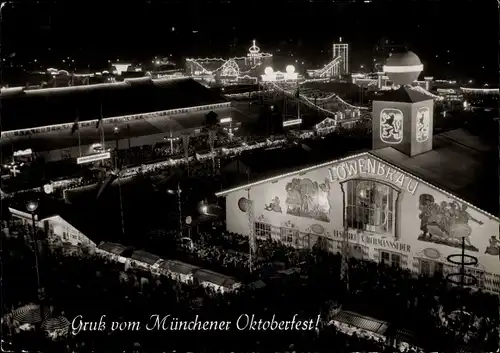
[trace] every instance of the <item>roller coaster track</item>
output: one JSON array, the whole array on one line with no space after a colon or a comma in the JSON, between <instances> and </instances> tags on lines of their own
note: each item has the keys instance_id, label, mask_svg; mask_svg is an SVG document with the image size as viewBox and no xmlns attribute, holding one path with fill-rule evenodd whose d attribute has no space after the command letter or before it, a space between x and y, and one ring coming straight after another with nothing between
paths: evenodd
<instances>
[{"instance_id":1,"label":"roller coaster track","mask_svg":"<svg viewBox=\"0 0 500 353\"><path fill-rule=\"evenodd\" d=\"M332 94L328 96L323 98L317 98L316 100L326 101L329 100L333 100L337 101L349 109L365 110L369 110L369 108L355 106L346 102L335 94ZM313 108L324 112L327 114L335 114L335 112L321 107L317 105L308 97L302 94L299 94L301 102ZM282 92L289 96L293 97L295 99L297 98L295 92L291 92L284 89L272 82L273 87L277 90Z\"/></svg>"},{"instance_id":2,"label":"roller coaster track","mask_svg":"<svg viewBox=\"0 0 500 353\"><path fill-rule=\"evenodd\" d=\"M346 102L346 101L341 98L337 95L337 94L333 93L329 95L329 96L321 98L315 98L317 102L318 101L322 101L335 100L339 102L343 105L350 109L368 110L370 108L363 107L359 107ZM318 106L311 101L312 99L303 94L299 94L301 98L311 104L317 109L322 109L322 108ZM295 98L295 92L293 92L287 91L276 84L272 82L272 84L276 89L289 95L292 94Z\"/></svg>"},{"instance_id":3,"label":"roller coaster track","mask_svg":"<svg viewBox=\"0 0 500 353\"><path fill-rule=\"evenodd\" d=\"M317 70L312 71L312 76L315 77L325 78L328 77L338 74L338 68L340 64L342 59L340 55L331 61L322 68Z\"/></svg>"}]
</instances>

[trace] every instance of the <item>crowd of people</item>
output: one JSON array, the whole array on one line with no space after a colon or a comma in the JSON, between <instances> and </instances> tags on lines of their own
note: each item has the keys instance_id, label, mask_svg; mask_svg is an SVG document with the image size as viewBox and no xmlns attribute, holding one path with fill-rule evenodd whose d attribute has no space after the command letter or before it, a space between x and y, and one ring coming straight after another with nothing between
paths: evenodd
<instances>
[{"instance_id":1,"label":"crowd of people","mask_svg":"<svg viewBox=\"0 0 500 353\"><path fill-rule=\"evenodd\" d=\"M182 137L173 139L172 144L166 137L166 141L152 145L145 145L132 147L126 150L119 150L119 159L124 166L135 166L149 163L167 158L184 158L185 152ZM188 143L188 152L191 157L197 153L210 151L209 133L205 133L195 136L190 136ZM213 147L216 151L223 147L232 146L241 144L243 140L238 137L228 136L225 132L219 131L215 135Z\"/></svg>"},{"instance_id":2,"label":"crowd of people","mask_svg":"<svg viewBox=\"0 0 500 353\"><path fill-rule=\"evenodd\" d=\"M215 331L207 332L172 331L159 329L147 330L146 325L153 326L151 315L166 316L189 320L197 315L206 320L228 321L234 324L242 314L254 315L263 319L270 319L273 314L284 320L290 320L295 312L302 319L316 318L318 311L307 299L308 291L296 280L285 283L271 283L265 288L250 290L225 295L193 284L183 284L163 276L154 276L149 272L137 268L126 270L123 265L104 258L88 257L67 257L56 251L46 255L40 265L43 269L41 278L46 294L44 301L52 317L62 315L72 321L80 315L85 322L98 322L105 314L106 330L84 330L55 341L41 340L36 330L28 331L19 330L8 316L3 320L5 339L11 339L14 346L33 351L102 352L125 351L161 351L176 349L204 349L208 351L240 348L264 350L271 349L311 349L311 344L319 347L323 342L343 352L345 346L349 352L352 347L378 347L370 342L365 342L356 337L351 338L331 329L324 330L270 332L232 329L222 332ZM19 238L3 239L2 250L4 277L4 290L8 287L8 294L3 301L3 311L7 313L24 304L37 302L35 286L26 286L34 276L32 265L32 250ZM131 331L112 331L109 326L114 322L140 322L142 329ZM78 329L78 319L71 329ZM19 271L24 275L21 279L18 275Z\"/></svg>"},{"instance_id":3,"label":"crowd of people","mask_svg":"<svg viewBox=\"0 0 500 353\"><path fill-rule=\"evenodd\" d=\"M391 350L397 328L411 329L420 340L420 346L441 351L454 351L458 344L466 343L476 351L485 350L494 351L498 345L498 298L480 291L458 288L450 288L442 278L414 277L407 271L365 261L350 260L349 290L340 278L340 256L317 249L299 251L265 239L258 240L258 248L251 275L248 266L248 242L243 238L215 229L211 232L203 232L194 239L195 247L178 247L179 259L231 275L245 283L259 279L266 283L263 288L244 287L235 293L223 293L194 284L182 284L170 278L92 255L68 256L57 250L45 251L39 262L41 279L46 295L44 302L53 316L63 315L71 321L79 315L83 315L85 321L97 322L105 314L107 323L140 321L144 326L153 314L188 320L198 315L201 319L236 322L241 314L253 314L263 319L275 316L287 321L295 314L302 319L321 317L321 324L312 330L300 331L260 331L236 330L206 332L147 330L124 332L107 330L82 332L54 342L26 339L38 331L20 331L10 320L3 318L4 332L8 332L14 345L33 350L43 343L51 351L160 351L167 349L190 349L223 350L241 347L254 350L302 350L373 351ZM32 246L25 245L29 238L19 229L2 238L3 312L7 313L24 304L37 302ZM385 342L343 333L332 325L329 304L332 300L342 304L343 308L390 322L392 327ZM279 269L293 268L298 270L281 276Z\"/></svg>"}]
</instances>

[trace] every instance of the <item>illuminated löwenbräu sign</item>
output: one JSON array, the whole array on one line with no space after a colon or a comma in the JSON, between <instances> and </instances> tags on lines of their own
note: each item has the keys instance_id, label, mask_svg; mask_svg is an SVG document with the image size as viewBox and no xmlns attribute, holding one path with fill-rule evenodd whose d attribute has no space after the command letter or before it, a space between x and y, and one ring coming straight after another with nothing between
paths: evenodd
<instances>
[{"instance_id":1,"label":"illuminated l\u00f6wenbr\u00e4u sign","mask_svg":"<svg viewBox=\"0 0 500 353\"><path fill-rule=\"evenodd\" d=\"M412 194L416 192L419 182L411 178L390 166L387 165L376 159L363 157L358 159L347 161L328 168L330 182L341 181L355 177L366 177L373 176L384 179L407 191Z\"/></svg>"}]
</instances>

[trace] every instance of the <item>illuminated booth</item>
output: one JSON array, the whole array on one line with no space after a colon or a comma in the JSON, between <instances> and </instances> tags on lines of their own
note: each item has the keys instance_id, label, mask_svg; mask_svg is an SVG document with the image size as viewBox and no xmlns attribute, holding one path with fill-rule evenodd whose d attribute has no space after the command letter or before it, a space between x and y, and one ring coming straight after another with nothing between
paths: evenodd
<instances>
[{"instance_id":1,"label":"illuminated booth","mask_svg":"<svg viewBox=\"0 0 500 353\"><path fill-rule=\"evenodd\" d=\"M469 181L463 174L465 165L471 169L478 168L479 151L473 151L458 140L452 144L451 139L465 133L460 131L432 136L433 99L424 94L403 88L390 93L373 102L373 150L255 182L218 193L217 197L225 197L227 231L245 236L274 240L296 248L310 248L317 246L335 253L343 253L355 258L380 262L410 270L417 274L428 275L438 272L447 275L459 272L458 266L447 259L462 251L463 245L465 253L478 259L477 264L465 265L465 272L477 278L477 286L489 291L500 292L500 254L499 219L492 214L474 205L471 200L483 206L482 199L475 192L465 193L463 188L471 186ZM397 67L401 62L393 61L395 68L388 68L400 73L407 69ZM460 156L460 163L455 163L452 156Z\"/></svg>"},{"instance_id":2,"label":"illuminated booth","mask_svg":"<svg viewBox=\"0 0 500 353\"><path fill-rule=\"evenodd\" d=\"M336 130L337 124L337 120L329 117L328 117L321 121L320 123L316 124L314 128L317 134L322 135L326 135Z\"/></svg>"},{"instance_id":3,"label":"illuminated booth","mask_svg":"<svg viewBox=\"0 0 500 353\"><path fill-rule=\"evenodd\" d=\"M298 75L295 71L295 67L292 65L288 65L286 68L285 72L276 71L271 67L266 67L266 68L263 75L261 75L261 80L265 82L289 81L294 81L298 79Z\"/></svg>"},{"instance_id":4,"label":"illuminated booth","mask_svg":"<svg viewBox=\"0 0 500 353\"><path fill-rule=\"evenodd\" d=\"M264 68L272 65L273 57L271 54L262 52L260 48L256 45L256 41L253 40L246 56L228 58L187 58L185 64L185 71L187 75L192 77L197 80L202 80L208 82L220 81L220 83L232 83L248 81L254 83L263 72Z\"/></svg>"}]
</instances>

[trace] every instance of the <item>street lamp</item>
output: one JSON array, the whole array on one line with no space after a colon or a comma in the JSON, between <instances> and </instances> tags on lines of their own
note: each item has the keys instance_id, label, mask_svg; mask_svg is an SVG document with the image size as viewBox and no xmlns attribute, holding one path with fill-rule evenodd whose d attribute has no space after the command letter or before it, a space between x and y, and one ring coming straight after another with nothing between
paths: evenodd
<instances>
[{"instance_id":1,"label":"street lamp","mask_svg":"<svg viewBox=\"0 0 500 353\"><path fill-rule=\"evenodd\" d=\"M167 194L168 193L172 195L177 195L178 201L179 223L179 234L182 238L183 230L182 210L182 204L181 195L182 191L180 187L180 183L178 183L178 186L176 190L170 189L167 190Z\"/></svg>"},{"instance_id":2,"label":"street lamp","mask_svg":"<svg viewBox=\"0 0 500 353\"><path fill-rule=\"evenodd\" d=\"M116 146L115 149L115 167L117 170L118 166L118 153L119 135L119 131L120 131L118 127L116 125L113 130L113 132L115 136L115 142Z\"/></svg>"},{"instance_id":3,"label":"street lamp","mask_svg":"<svg viewBox=\"0 0 500 353\"><path fill-rule=\"evenodd\" d=\"M35 213L39 205L38 201L34 200L31 200L26 203L26 207L27 211L31 214L32 220L32 229L33 227L32 239L34 244L35 264L36 273L37 279L38 292L38 296L40 303L40 308L42 308L42 299L43 295L40 278L39 271L39 263L38 259L39 255L39 251L37 239L36 226L36 217Z\"/></svg>"}]
</instances>

